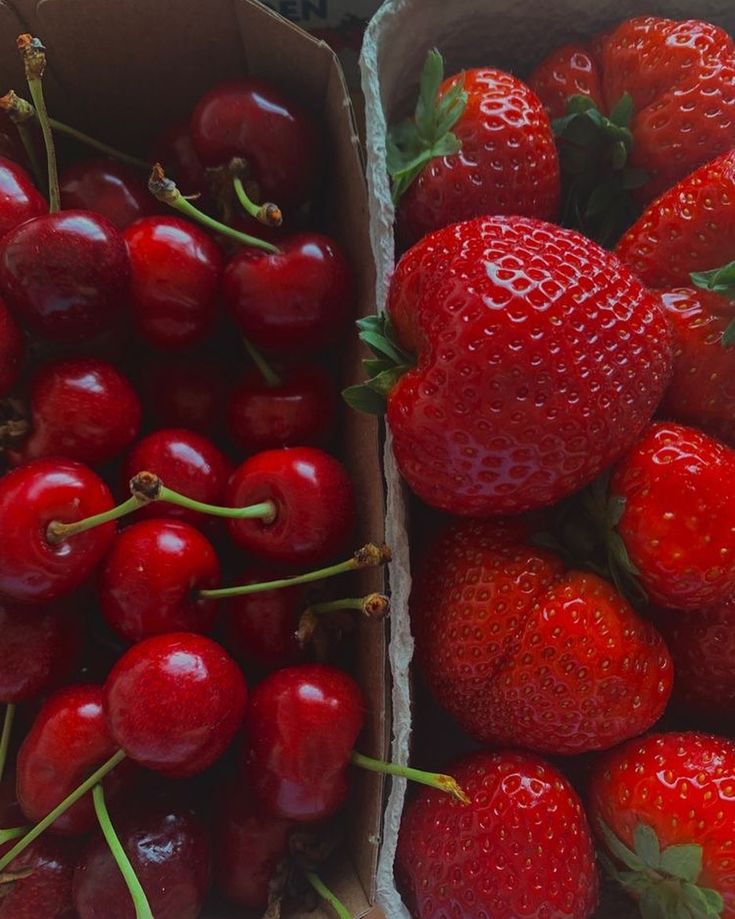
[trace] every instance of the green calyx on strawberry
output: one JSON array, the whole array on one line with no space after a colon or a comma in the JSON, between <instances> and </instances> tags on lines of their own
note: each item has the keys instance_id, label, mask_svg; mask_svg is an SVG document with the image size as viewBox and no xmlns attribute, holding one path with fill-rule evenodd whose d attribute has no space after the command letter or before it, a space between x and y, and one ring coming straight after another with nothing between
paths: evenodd
<instances>
[{"instance_id":1,"label":"green calyx on strawberry","mask_svg":"<svg viewBox=\"0 0 735 919\"><path fill-rule=\"evenodd\" d=\"M435 157L449 155L460 152L461 143L451 130L464 111L468 98L460 80L447 92L439 97L439 91L444 78L444 62L441 54L435 49L428 53L421 75L419 95L414 117L401 122L389 130L387 140L386 165L392 184L392 197L395 205L429 161Z\"/></svg>"},{"instance_id":2,"label":"green calyx on strawberry","mask_svg":"<svg viewBox=\"0 0 735 919\"><path fill-rule=\"evenodd\" d=\"M691 280L696 287L708 292L718 294L730 300L735 300L735 260L722 267L708 271L696 272L691 273ZM733 319L726 328L722 336L721 343L722 347L732 347L735 343L735 319Z\"/></svg>"},{"instance_id":3,"label":"green calyx on strawberry","mask_svg":"<svg viewBox=\"0 0 735 919\"><path fill-rule=\"evenodd\" d=\"M384 415L387 396L399 378L407 371L415 366L415 359L397 345L390 321L386 314L364 317L356 323L359 331L359 337L370 349L375 357L363 360L363 366L369 378L365 383L346 388L342 393L345 402L354 409L371 414Z\"/></svg>"},{"instance_id":4,"label":"green calyx on strawberry","mask_svg":"<svg viewBox=\"0 0 735 919\"><path fill-rule=\"evenodd\" d=\"M634 851L625 845L601 819L599 826L609 853L624 867L618 867L605 853L600 853L600 860L610 875L638 899L643 919L706 919L710 917L721 917L724 907L723 898L717 891L697 884L703 865L703 849L698 844L678 844L662 848L655 830L649 825L639 824L634 831Z\"/></svg>"},{"instance_id":5,"label":"green calyx on strawberry","mask_svg":"<svg viewBox=\"0 0 735 919\"><path fill-rule=\"evenodd\" d=\"M646 184L648 176L644 171L628 165L633 143L633 135L630 128L633 112L632 97L625 92L609 115L605 116L589 96L575 95L569 98L565 115L552 121L552 125L558 144L563 187L562 196L562 224L579 229L602 245L611 246L639 213L629 192Z\"/></svg>"}]
</instances>

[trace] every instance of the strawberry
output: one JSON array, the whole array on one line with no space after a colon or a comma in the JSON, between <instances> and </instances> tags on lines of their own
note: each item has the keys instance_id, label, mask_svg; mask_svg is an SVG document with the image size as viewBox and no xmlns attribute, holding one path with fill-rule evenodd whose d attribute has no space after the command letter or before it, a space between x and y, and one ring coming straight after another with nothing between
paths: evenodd
<instances>
[{"instance_id":1,"label":"strawberry","mask_svg":"<svg viewBox=\"0 0 735 919\"><path fill-rule=\"evenodd\" d=\"M400 202L397 215L400 240L407 247L428 233L453 222L488 214L517 214L551 220L557 217L560 191L559 166L550 121L536 95L513 75L490 68L472 69L443 81L443 62L439 52L430 51L424 67L415 117L393 127L389 133L387 165L393 184L394 203Z\"/></svg>"},{"instance_id":2,"label":"strawberry","mask_svg":"<svg viewBox=\"0 0 735 919\"><path fill-rule=\"evenodd\" d=\"M735 43L723 29L699 20L680 21L643 15L626 21L588 45L567 45L554 52L533 73L528 81L552 116L559 143L565 191L565 217L602 240L611 241L634 212L624 204L628 192L633 191L636 200L643 205L714 156L735 147Z\"/></svg>"},{"instance_id":3,"label":"strawberry","mask_svg":"<svg viewBox=\"0 0 735 919\"><path fill-rule=\"evenodd\" d=\"M636 740L604 756L591 780L588 811L593 828L599 832L608 854L608 868L629 892L639 900L643 919L735 919L735 860L733 856L735 816L735 744L721 737L694 733L664 733Z\"/></svg>"},{"instance_id":4,"label":"strawberry","mask_svg":"<svg viewBox=\"0 0 735 919\"><path fill-rule=\"evenodd\" d=\"M467 805L452 802L442 793L423 789L405 808L395 860L399 882L413 919L590 919L598 898L598 881L593 845L587 820L578 797L566 779L550 765L534 757L511 752L479 752L450 767L472 801Z\"/></svg>"},{"instance_id":5,"label":"strawberry","mask_svg":"<svg viewBox=\"0 0 735 919\"><path fill-rule=\"evenodd\" d=\"M365 364L377 376L364 387L346 391L345 396L352 406L380 412L384 404L379 394L387 394L387 414L399 469L414 492L430 505L464 516L500 515L551 504L588 483L635 442L662 396L670 374L671 332L659 297L648 291L613 255L576 233L528 218L491 216L453 225L427 236L401 258L392 280L388 305L389 324L376 318L362 323L362 337L380 357Z\"/></svg>"},{"instance_id":6,"label":"strawberry","mask_svg":"<svg viewBox=\"0 0 735 919\"><path fill-rule=\"evenodd\" d=\"M652 423L636 446L620 461L612 475L610 487L613 498L622 508L616 527L629 560L651 600L665 607L694 610L716 605L735 595L735 508L729 494L735 475L735 451L697 430L673 423Z\"/></svg>"},{"instance_id":7,"label":"strawberry","mask_svg":"<svg viewBox=\"0 0 735 919\"><path fill-rule=\"evenodd\" d=\"M436 699L476 741L517 746L554 754L572 754L607 748L648 729L662 715L672 688L672 668L668 651L653 625L641 620L625 600L603 579L592 573L565 571L563 563L552 552L531 546L517 526L492 521L464 520L452 523L429 550L415 584L411 605L419 665Z\"/></svg>"}]
</instances>

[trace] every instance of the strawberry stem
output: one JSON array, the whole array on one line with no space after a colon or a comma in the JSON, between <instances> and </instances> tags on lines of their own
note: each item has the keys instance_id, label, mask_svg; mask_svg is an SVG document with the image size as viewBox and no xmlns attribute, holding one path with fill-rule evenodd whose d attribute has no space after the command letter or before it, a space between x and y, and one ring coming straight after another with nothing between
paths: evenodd
<instances>
[{"instance_id":1,"label":"strawberry stem","mask_svg":"<svg viewBox=\"0 0 735 919\"><path fill-rule=\"evenodd\" d=\"M409 767L370 758L353 750L351 757L352 764L370 771L404 778L439 790L450 795L463 804L470 804L470 799L458 784L455 779L448 775L426 772Z\"/></svg>"},{"instance_id":2,"label":"strawberry stem","mask_svg":"<svg viewBox=\"0 0 735 919\"><path fill-rule=\"evenodd\" d=\"M47 159L49 199L49 213L57 213L60 209L60 196L55 146L44 97L42 80L46 65L45 49L40 40L25 32L17 38L17 47L23 61L27 83L34 103L40 128L43 136Z\"/></svg>"},{"instance_id":3,"label":"strawberry stem","mask_svg":"<svg viewBox=\"0 0 735 919\"><path fill-rule=\"evenodd\" d=\"M304 873L307 880L315 891L333 910L339 919L351 919L351 914L344 905L326 885L316 873L312 871L305 871Z\"/></svg>"},{"instance_id":4,"label":"strawberry stem","mask_svg":"<svg viewBox=\"0 0 735 919\"><path fill-rule=\"evenodd\" d=\"M2 780L7 760L8 752L16 708L15 704L8 703L5 708L2 730L0 737L0 783Z\"/></svg>"}]
</instances>

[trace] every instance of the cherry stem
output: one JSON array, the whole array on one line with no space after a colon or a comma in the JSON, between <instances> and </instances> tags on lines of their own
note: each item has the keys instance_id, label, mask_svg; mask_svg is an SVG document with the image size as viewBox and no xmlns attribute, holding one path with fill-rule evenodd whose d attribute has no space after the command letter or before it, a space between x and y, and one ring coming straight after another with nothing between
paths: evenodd
<instances>
[{"instance_id":1,"label":"cherry stem","mask_svg":"<svg viewBox=\"0 0 735 919\"><path fill-rule=\"evenodd\" d=\"M118 751L104 763L40 821L36 824L21 838L17 844L0 859L0 873L19 855L61 816L80 799L102 781L105 776L110 772L127 756L122 750Z\"/></svg>"},{"instance_id":2,"label":"cherry stem","mask_svg":"<svg viewBox=\"0 0 735 919\"><path fill-rule=\"evenodd\" d=\"M390 602L387 596L377 593L372 593L366 596L357 598L347 598L316 603L308 607L307 612L318 614L330 613L335 611L352 610L361 611L366 617L378 619L385 617L390 610Z\"/></svg>"},{"instance_id":3,"label":"cherry stem","mask_svg":"<svg viewBox=\"0 0 735 919\"><path fill-rule=\"evenodd\" d=\"M19 826L21 827L16 827L4 829L0 829L0 845L3 845L13 840L24 836L29 831L30 827L28 826Z\"/></svg>"},{"instance_id":4,"label":"cherry stem","mask_svg":"<svg viewBox=\"0 0 735 919\"><path fill-rule=\"evenodd\" d=\"M181 194L176 185L172 180L166 177L163 169L160 164L155 164L150 177L148 185L149 191L159 201L168 205L193 220L207 227L215 232L233 239L245 245L258 248L270 253L280 253L279 249L270 243L240 232L213 218L197 208Z\"/></svg>"},{"instance_id":5,"label":"cherry stem","mask_svg":"<svg viewBox=\"0 0 735 919\"><path fill-rule=\"evenodd\" d=\"M319 896L329 905L340 919L352 919L351 914L344 905L326 885L316 873L311 871L304 871L306 879Z\"/></svg>"},{"instance_id":6,"label":"cherry stem","mask_svg":"<svg viewBox=\"0 0 735 919\"><path fill-rule=\"evenodd\" d=\"M46 65L45 48L39 39L25 33L18 37L17 46L24 63L25 75L37 115L38 122L43 136L47 159L49 200L49 212L53 214L60 210L60 196L55 147L43 91L42 80Z\"/></svg>"},{"instance_id":7,"label":"cherry stem","mask_svg":"<svg viewBox=\"0 0 735 919\"><path fill-rule=\"evenodd\" d=\"M46 539L50 544L55 545L69 538L118 519L129 514L142 506L143 503L138 497L134 496L117 506L105 512L70 523L53 520L47 525Z\"/></svg>"},{"instance_id":8,"label":"cherry stem","mask_svg":"<svg viewBox=\"0 0 735 919\"><path fill-rule=\"evenodd\" d=\"M279 206L271 202L267 202L261 205L256 204L248 195L241 178L238 176L233 176L233 186L239 202L245 211L260 223L269 227L280 227L283 222L283 216Z\"/></svg>"},{"instance_id":9,"label":"cherry stem","mask_svg":"<svg viewBox=\"0 0 735 919\"><path fill-rule=\"evenodd\" d=\"M28 159L33 176L39 188L44 189L46 186L46 179L35 145L33 135L29 127L24 124L18 124L16 127Z\"/></svg>"},{"instance_id":10,"label":"cherry stem","mask_svg":"<svg viewBox=\"0 0 735 919\"><path fill-rule=\"evenodd\" d=\"M275 520L277 511L276 505L270 500L240 508L235 508L212 505L189 498L162 485L157 499L184 508L212 516L230 519L260 519L267 523L271 523Z\"/></svg>"},{"instance_id":11,"label":"cherry stem","mask_svg":"<svg viewBox=\"0 0 735 919\"><path fill-rule=\"evenodd\" d=\"M262 354L244 335L242 339L245 348L253 362L264 379L268 387L273 388L283 383L280 376L275 372Z\"/></svg>"},{"instance_id":12,"label":"cherry stem","mask_svg":"<svg viewBox=\"0 0 735 919\"><path fill-rule=\"evenodd\" d=\"M458 784L455 779L448 775L427 772L408 767L371 758L353 750L351 757L352 764L369 771L400 777L437 789L452 796L461 803L470 804L470 799Z\"/></svg>"},{"instance_id":13,"label":"cherry stem","mask_svg":"<svg viewBox=\"0 0 735 919\"><path fill-rule=\"evenodd\" d=\"M10 703L6 705L2 729L0 736L0 782L2 781L11 737L13 724L16 708L15 704Z\"/></svg>"},{"instance_id":14,"label":"cherry stem","mask_svg":"<svg viewBox=\"0 0 735 919\"><path fill-rule=\"evenodd\" d=\"M99 784L94 787L93 794L93 799L95 811L101 830L129 891L135 908L136 919L154 919L152 911L145 892L125 851L114 828L105 802L103 786Z\"/></svg>"},{"instance_id":15,"label":"cherry stem","mask_svg":"<svg viewBox=\"0 0 735 919\"><path fill-rule=\"evenodd\" d=\"M237 586L228 588L208 589L199 591L198 596L208 599L223 599L294 586L328 578L347 572L369 567L376 567L390 560L390 550L386 545L380 546L368 544L355 552L351 558L343 562L304 574L271 581Z\"/></svg>"}]
</instances>

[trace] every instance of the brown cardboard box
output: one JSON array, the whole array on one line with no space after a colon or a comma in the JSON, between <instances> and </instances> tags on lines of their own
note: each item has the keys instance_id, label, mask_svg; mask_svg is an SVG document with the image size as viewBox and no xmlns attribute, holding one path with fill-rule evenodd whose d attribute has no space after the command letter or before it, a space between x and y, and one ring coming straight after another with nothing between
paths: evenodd
<instances>
[{"instance_id":1,"label":"brown cardboard box","mask_svg":"<svg viewBox=\"0 0 735 919\"><path fill-rule=\"evenodd\" d=\"M49 63L46 84L49 108L56 117L143 157L152 139L165 124L188 114L199 94L223 79L249 72L272 81L308 106L323 122L328 139L326 168L328 224L346 251L357 274L360 316L372 311L374 274L367 233L367 196L354 123L343 75L332 51L252 0L123 0L18 0L13 4L0 2L0 87L27 95L15 45L16 35L27 30L40 37L47 47ZM382 810L382 784L379 777L361 772L355 775L347 842L341 860L328 878L355 918L366 915L372 898ZM344 450L356 486L361 517L358 533L360 541L383 540L383 487L379 461L378 426L372 418L345 412ZM385 755L387 723L384 660L384 635L381 627L365 621L360 638L358 675L369 702L369 718L358 747L372 757ZM345 384L358 381L360 370L355 336L333 356L343 367ZM364 591L384 589L382 571L362 572L362 583L351 586Z\"/></svg>"}]
</instances>

